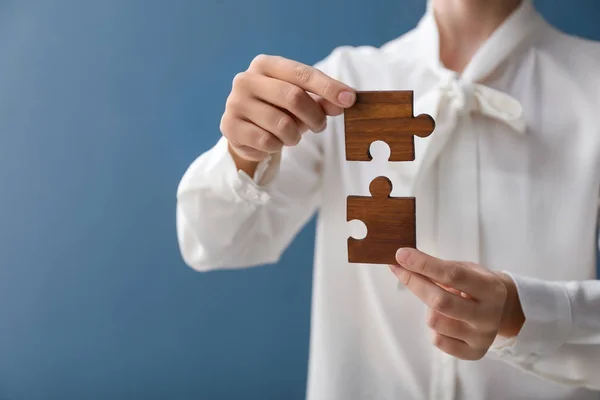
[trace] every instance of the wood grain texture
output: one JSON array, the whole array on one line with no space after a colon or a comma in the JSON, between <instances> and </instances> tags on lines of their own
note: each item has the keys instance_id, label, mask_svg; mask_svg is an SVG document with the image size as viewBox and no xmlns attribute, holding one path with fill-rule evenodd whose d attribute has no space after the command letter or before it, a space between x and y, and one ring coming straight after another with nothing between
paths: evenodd
<instances>
[{"instance_id":1,"label":"wood grain texture","mask_svg":"<svg viewBox=\"0 0 600 400\"><path fill-rule=\"evenodd\" d=\"M392 189L392 183L388 178L381 176L374 179L370 185L370 192L372 197L364 196L348 196L347 201L347 221L358 220L362 221L367 227L367 236L363 239L348 238L348 262L353 263L384 264L397 264L395 258L396 251L401 247L416 247L416 235L415 198L394 198L390 196Z\"/></svg>"},{"instance_id":2,"label":"wood grain texture","mask_svg":"<svg viewBox=\"0 0 600 400\"><path fill-rule=\"evenodd\" d=\"M432 133L435 127L434 119L425 113L416 117L413 114L413 91L358 91L355 105L345 110L344 117L346 161L371 161L370 146L374 141L383 141L388 144L390 151L389 161L393 162L404 161L413 161L415 157L414 146L414 136L426 137Z\"/></svg>"}]
</instances>

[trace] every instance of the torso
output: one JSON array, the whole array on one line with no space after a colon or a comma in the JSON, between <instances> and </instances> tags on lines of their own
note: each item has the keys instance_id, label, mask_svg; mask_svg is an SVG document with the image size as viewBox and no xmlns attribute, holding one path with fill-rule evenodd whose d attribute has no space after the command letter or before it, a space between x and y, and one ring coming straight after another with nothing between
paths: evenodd
<instances>
[{"instance_id":1,"label":"torso","mask_svg":"<svg viewBox=\"0 0 600 400\"><path fill-rule=\"evenodd\" d=\"M478 129L476 139L479 159L481 264L488 268L551 280L574 280L595 279L596 225L600 175L600 118L597 113L600 100L590 86L600 88L600 82L586 82L583 75L564 68L559 58L554 62L542 43L503 66L485 83L521 100L526 112L529 127L525 135L514 135L501 124L477 114L470 123ZM434 375L429 333L424 321L425 308L409 293L400 287L386 266L347 264L346 252L347 227L345 201L347 195L368 195L369 182L378 175L387 175L394 184L393 196L409 196L414 173L408 164L387 162L349 163L345 160L342 118L333 118L323 142L323 200L318 223L308 399L425 399ZM330 74L360 90L415 90L415 102L432 88L431 76L412 59L399 61L395 53L410 49L413 32L385 50L367 48L342 50ZM485 359L478 362L457 362L457 372L460 382L457 398L471 399L497 398L499 392L506 399L598 399L598 394L583 390L566 389L496 361ZM450 141L434 168L451 168L455 142ZM459 236L455 240L469 240Z\"/></svg>"}]
</instances>

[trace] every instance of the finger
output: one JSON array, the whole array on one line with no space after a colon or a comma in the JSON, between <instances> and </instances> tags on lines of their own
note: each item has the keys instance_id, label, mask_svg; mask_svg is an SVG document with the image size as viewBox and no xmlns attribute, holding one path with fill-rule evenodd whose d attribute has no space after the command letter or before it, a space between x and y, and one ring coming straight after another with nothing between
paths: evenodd
<instances>
[{"instance_id":1,"label":"finger","mask_svg":"<svg viewBox=\"0 0 600 400\"><path fill-rule=\"evenodd\" d=\"M317 95L310 93L308 94L319 104L324 111L326 115L332 116L336 116L340 115L344 112L344 108L340 107Z\"/></svg>"},{"instance_id":2,"label":"finger","mask_svg":"<svg viewBox=\"0 0 600 400\"><path fill-rule=\"evenodd\" d=\"M418 273L444 285L468 294L476 298L480 298L489 295L490 281L487 276L476 268L471 268L462 263L450 261L446 261L426 254L418 250L405 248L398 251L396 255L397 262L403 267L411 271Z\"/></svg>"},{"instance_id":3,"label":"finger","mask_svg":"<svg viewBox=\"0 0 600 400\"><path fill-rule=\"evenodd\" d=\"M472 326L462 321L450 318L430 309L429 308L426 322L429 327L436 332L449 337L460 340L466 343L471 347L476 348L481 348L488 347L493 341L493 331L488 334L476 331Z\"/></svg>"},{"instance_id":4,"label":"finger","mask_svg":"<svg viewBox=\"0 0 600 400\"><path fill-rule=\"evenodd\" d=\"M459 296L463 295L463 292L435 281L432 281L436 284L442 288L454 294Z\"/></svg>"},{"instance_id":5,"label":"finger","mask_svg":"<svg viewBox=\"0 0 600 400\"><path fill-rule=\"evenodd\" d=\"M241 149L247 152L251 152L246 147L265 153L275 153L281 151L283 144L281 140L269 132L258 126L248 121L233 117L228 117L222 119L222 132L232 145L235 150Z\"/></svg>"},{"instance_id":6,"label":"finger","mask_svg":"<svg viewBox=\"0 0 600 400\"><path fill-rule=\"evenodd\" d=\"M278 109L282 112L288 115L293 119L296 124L301 135L310 130L311 129L293 114L289 111L283 108L274 106L272 106Z\"/></svg>"},{"instance_id":7,"label":"finger","mask_svg":"<svg viewBox=\"0 0 600 400\"><path fill-rule=\"evenodd\" d=\"M284 108L279 108L280 110L290 116L293 120L298 128L298 130L300 134L300 136L310 130L310 128L293 114L287 110L283 109ZM324 125L322 129L323 130L325 129L326 125Z\"/></svg>"},{"instance_id":8,"label":"finger","mask_svg":"<svg viewBox=\"0 0 600 400\"><path fill-rule=\"evenodd\" d=\"M427 278L421 275L398 266L392 266L392 270L404 285L431 309L451 318L463 321L468 322L478 317L477 303L454 294L445 290L437 285Z\"/></svg>"},{"instance_id":9,"label":"finger","mask_svg":"<svg viewBox=\"0 0 600 400\"><path fill-rule=\"evenodd\" d=\"M485 354L485 350L471 348L467 343L460 340L452 338L436 332L434 332L432 340L435 347L450 355L463 360L477 360L482 358Z\"/></svg>"},{"instance_id":10,"label":"finger","mask_svg":"<svg viewBox=\"0 0 600 400\"><path fill-rule=\"evenodd\" d=\"M288 82L305 90L316 94L334 104L340 107L347 108L354 104L356 97L354 90L350 87L330 77L316 68L291 60L278 56L272 56L262 55L255 58L251 65L250 69L254 70L276 79Z\"/></svg>"},{"instance_id":11,"label":"finger","mask_svg":"<svg viewBox=\"0 0 600 400\"><path fill-rule=\"evenodd\" d=\"M246 82L247 88L256 98L273 105L284 109L290 112L305 124L314 132L321 132L326 123L326 116L320 105L305 91L299 87L289 83L260 75L256 75Z\"/></svg>"},{"instance_id":12,"label":"finger","mask_svg":"<svg viewBox=\"0 0 600 400\"><path fill-rule=\"evenodd\" d=\"M301 137L301 132L295 119L289 114L276 107L263 102L257 99L252 98L241 101L231 100L228 106L232 109L234 114L248 121L273 134L282 141L284 145L293 146L299 142Z\"/></svg>"},{"instance_id":13,"label":"finger","mask_svg":"<svg viewBox=\"0 0 600 400\"><path fill-rule=\"evenodd\" d=\"M321 107L326 115L333 116L337 116L343 114L344 109L336 105L317 95L312 93L308 93ZM323 132L326 129L327 125L322 128ZM304 126L304 124L301 125Z\"/></svg>"}]
</instances>

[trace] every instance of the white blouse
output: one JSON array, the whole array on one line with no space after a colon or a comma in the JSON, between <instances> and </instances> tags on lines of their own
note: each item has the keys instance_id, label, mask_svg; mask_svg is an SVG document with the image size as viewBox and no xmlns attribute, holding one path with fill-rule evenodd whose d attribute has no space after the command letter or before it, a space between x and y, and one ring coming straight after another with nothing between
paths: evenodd
<instances>
[{"instance_id":1,"label":"white blouse","mask_svg":"<svg viewBox=\"0 0 600 400\"><path fill-rule=\"evenodd\" d=\"M254 178L237 171L223 139L192 163L178 187L177 224L180 247L185 262L198 271L246 267L275 262L311 216L318 211L314 273L308 392L309 400L390 399L598 399L600 387L600 281L596 279L596 235L600 178L600 44L564 34L549 25L527 0L488 39L460 77L443 67L439 62L438 31L430 7L416 28L381 47L339 47L316 67L358 90L415 90L415 114L428 113L436 119L436 129L428 138L416 138L415 162L388 163L386 145L373 144L374 162L345 162L343 117L329 118L327 130L322 134L306 133L300 144L261 164ZM408 291L402 288L386 266L348 264L347 237L361 231L346 221L346 195L367 195L370 181L381 174L390 178L394 185L392 196L417 196L418 248L440 258L477 262L490 269L507 271L516 282L526 319L518 338L498 339L484 360L460 361L433 348L425 321L425 306Z\"/></svg>"}]
</instances>

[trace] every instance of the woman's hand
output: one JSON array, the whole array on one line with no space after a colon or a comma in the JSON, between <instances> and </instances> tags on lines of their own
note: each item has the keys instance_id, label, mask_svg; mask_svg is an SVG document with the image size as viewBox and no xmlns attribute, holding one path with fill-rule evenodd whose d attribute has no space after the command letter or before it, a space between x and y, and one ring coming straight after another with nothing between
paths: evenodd
<instances>
[{"instance_id":1,"label":"woman's hand","mask_svg":"<svg viewBox=\"0 0 600 400\"><path fill-rule=\"evenodd\" d=\"M433 344L441 350L460 359L471 360L481 359L487 352L497 335L508 337L517 336L525 320L514 282L507 275L488 270L476 264L464 262L446 261L428 255L415 249L400 249L396 256L398 265L389 267L399 280L429 307L427 323L433 332Z\"/></svg>"}]
</instances>

